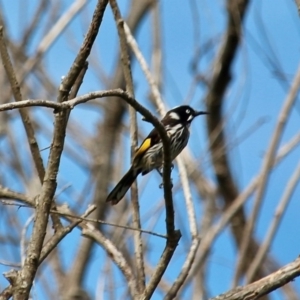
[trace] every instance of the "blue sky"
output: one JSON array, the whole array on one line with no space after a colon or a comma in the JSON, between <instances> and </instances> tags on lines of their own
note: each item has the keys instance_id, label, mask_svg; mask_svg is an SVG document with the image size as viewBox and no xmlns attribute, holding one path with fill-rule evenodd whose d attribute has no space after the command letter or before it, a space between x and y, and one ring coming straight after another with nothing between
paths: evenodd
<instances>
[{"instance_id":1,"label":"blue sky","mask_svg":"<svg viewBox=\"0 0 300 300\"><path fill-rule=\"evenodd\" d=\"M270 142L279 113L299 63L300 33L298 24L299 18L294 1L278 1L271 3L264 0L251 2L246 18L243 41L233 67L233 77L226 94L224 112L230 159L236 181L240 190L244 189L260 169L266 149ZM198 85L191 94L193 75L191 69L191 60L195 44L203 46L211 39L220 44L226 21L226 9L224 1L203 0L198 3L199 25L195 34L190 5L178 0L160 1L161 13L163 56L163 79L162 92L167 108L186 103L198 109L205 110L205 87ZM84 36L95 2L91 0L85 10L72 22L47 53L45 63L57 87L61 77L68 72ZM230 289L235 263L236 252L230 234L227 229L218 239L212 248L212 254L208 263L209 280L208 285L211 297ZM280 165L271 175L261 213L256 225L255 236L260 242L263 238L274 215L274 211L290 177L299 161L299 146ZM297 238L300 221L298 215L300 209L298 185L270 251L281 265L291 262L299 255L300 242ZM105 73L109 76L114 68L118 42L111 12L109 7L93 51ZM205 120L198 118L192 125L192 135L189 145L194 156L198 158L206 176L215 181L208 151ZM21 29L39 1L28 1L27 13L24 18L20 18L19 10L15 8L15 1L2 1L5 8L4 14L8 23L8 33L17 41L21 33ZM149 197L158 200L162 198L162 190L157 188L159 180L157 174L151 174L146 178L140 178L139 182L150 179L140 198L143 227L147 228L152 220L148 215L150 205L156 206L155 201L149 204ZM71 183L79 192L89 176L83 169L64 156L59 175L59 189L66 183ZM83 104L72 112L72 117L85 127L91 137L101 116L101 111L94 111ZM140 67L135 63L133 67L133 76L136 88L136 98L147 107L155 111L147 99L149 88ZM147 60L151 59L151 21L148 16L143 22L137 36L138 43ZM85 282L90 294L95 296L95 281L98 276L103 252L98 246L93 255L94 263L89 269ZM169 281L175 278L185 258L184 250L189 239L188 232L182 239L166 275ZM300 109L298 101L292 112L280 144L287 143L299 130L299 119ZM64 262L66 266L72 262L74 248L67 246L72 243L77 244L80 233L76 228L59 247L64 253ZM82 94L103 88L91 64L80 93ZM177 217L177 227L184 226L186 216L182 190L174 195ZM212 47L201 59L198 67L203 75L209 76L211 69L211 58L215 57L217 47ZM165 242L155 237L151 237L150 242L152 254L149 258L153 264L159 258ZM39 28L35 37L28 48L28 53L34 52L37 45L44 34L45 28ZM164 213L154 220L155 226L154 230L161 233L165 232ZM263 124L236 145L236 141L261 119ZM150 124L141 121L139 116L139 128L144 137L151 128ZM201 218L201 203L194 193L198 218ZM128 148L123 151L128 163L124 170L129 166L129 140L125 138ZM41 148L48 146L50 139L40 136ZM9 174L7 179L11 188L19 189ZM122 12L126 14L129 1L123 1ZM175 169L172 176L175 184L180 180ZM247 211L252 208L253 200L246 203ZM292 284L300 290L299 282L297 278ZM280 293L273 293L272 299L280 299ZM50 129L53 120L48 116L47 123ZM278 72L283 72L285 80L279 79ZM70 4L68 0L63 1L66 9ZM155 294L154 299L161 299L161 294ZM49 99L54 100L57 95L48 95ZM44 151L43 156L46 162L48 152ZM45 96L42 87L37 88L41 88L40 95ZM66 194L62 198L71 201ZM8 269L0 267L1 272ZM197 40L193 39L197 32Z\"/></svg>"}]
</instances>

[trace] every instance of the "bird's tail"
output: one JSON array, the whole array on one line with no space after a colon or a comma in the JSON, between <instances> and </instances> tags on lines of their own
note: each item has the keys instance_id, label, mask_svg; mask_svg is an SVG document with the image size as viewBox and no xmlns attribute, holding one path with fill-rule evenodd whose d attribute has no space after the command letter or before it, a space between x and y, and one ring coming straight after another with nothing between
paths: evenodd
<instances>
[{"instance_id":1,"label":"bird's tail","mask_svg":"<svg viewBox=\"0 0 300 300\"><path fill-rule=\"evenodd\" d=\"M136 170L132 169L134 168L132 166L129 170L123 177L115 187L110 193L107 198L106 201L107 202L111 202L112 205L114 205L118 203L124 196L135 180L140 172Z\"/></svg>"}]
</instances>

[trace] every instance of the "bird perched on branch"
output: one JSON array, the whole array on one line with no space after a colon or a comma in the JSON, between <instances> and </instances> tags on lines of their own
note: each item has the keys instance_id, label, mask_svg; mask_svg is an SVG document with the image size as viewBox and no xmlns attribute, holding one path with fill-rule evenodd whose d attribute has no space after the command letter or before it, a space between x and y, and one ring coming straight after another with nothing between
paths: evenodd
<instances>
[{"instance_id":1,"label":"bird perched on branch","mask_svg":"<svg viewBox=\"0 0 300 300\"><path fill-rule=\"evenodd\" d=\"M142 143L140 147L136 150L131 167L107 197L106 202L111 202L112 206L116 204L122 199L137 177L140 174L144 175L156 168L161 175L160 169L163 164L163 144L158 131L155 127ZM164 126L167 133L170 139L171 155L171 159L174 160L180 152L184 149L188 142L190 134L189 129L190 125L194 118L200 115L207 114L207 112L200 111L196 111L188 105L182 105L174 108L167 112L161 122Z\"/></svg>"}]
</instances>

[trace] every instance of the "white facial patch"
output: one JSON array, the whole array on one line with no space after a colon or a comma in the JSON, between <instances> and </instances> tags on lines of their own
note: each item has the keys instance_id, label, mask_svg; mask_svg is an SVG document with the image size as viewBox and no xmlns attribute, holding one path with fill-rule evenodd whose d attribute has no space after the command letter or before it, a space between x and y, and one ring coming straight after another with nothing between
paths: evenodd
<instances>
[{"instance_id":1,"label":"white facial patch","mask_svg":"<svg viewBox=\"0 0 300 300\"><path fill-rule=\"evenodd\" d=\"M172 112L169 114L170 118L177 120L181 119L180 118L179 116L176 112Z\"/></svg>"},{"instance_id":2,"label":"white facial patch","mask_svg":"<svg viewBox=\"0 0 300 300\"><path fill-rule=\"evenodd\" d=\"M190 114L190 109L186 109L186 113L189 114Z\"/></svg>"},{"instance_id":3,"label":"white facial patch","mask_svg":"<svg viewBox=\"0 0 300 300\"><path fill-rule=\"evenodd\" d=\"M191 121L193 119L193 115L190 115L187 120L187 121Z\"/></svg>"}]
</instances>

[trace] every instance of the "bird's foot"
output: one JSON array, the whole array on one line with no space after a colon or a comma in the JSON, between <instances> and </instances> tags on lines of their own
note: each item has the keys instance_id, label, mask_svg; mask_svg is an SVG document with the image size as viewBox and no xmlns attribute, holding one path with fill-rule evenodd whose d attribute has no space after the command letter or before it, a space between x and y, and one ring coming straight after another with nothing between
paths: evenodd
<instances>
[{"instance_id":1,"label":"bird's foot","mask_svg":"<svg viewBox=\"0 0 300 300\"><path fill-rule=\"evenodd\" d=\"M163 176L163 167L159 167L161 168L156 168L157 171L162 178ZM171 167L171 172L172 172L174 168L174 164L172 162Z\"/></svg>"},{"instance_id":2,"label":"bird's foot","mask_svg":"<svg viewBox=\"0 0 300 300\"><path fill-rule=\"evenodd\" d=\"M163 178L163 167L159 168L156 169L160 176ZM164 185L163 182L159 185L160 190L161 189L162 189ZM171 167L171 172L174 168L174 165L172 162ZM171 188L173 188L172 177L171 179Z\"/></svg>"},{"instance_id":3,"label":"bird's foot","mask_svg":"<svg viewBox=\"0 0 300 300\"><path fill-rule=\"evenodd\" d=\"M162 182L159 186L160 190L161 189L164 187L164 183ZM171 179L171 190L173 188L172 177Z\"/></svg>"}]
</instances>

